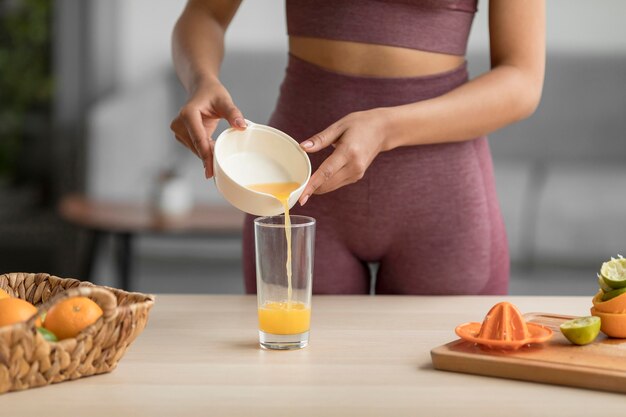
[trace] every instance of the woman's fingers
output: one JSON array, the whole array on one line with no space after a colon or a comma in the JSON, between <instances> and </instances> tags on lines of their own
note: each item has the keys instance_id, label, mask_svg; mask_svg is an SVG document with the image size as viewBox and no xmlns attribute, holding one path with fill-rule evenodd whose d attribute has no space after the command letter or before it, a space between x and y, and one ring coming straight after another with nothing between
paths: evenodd
<instances>
[{"instance_id":1,"label":"woman's fingers","mask_svg":"<svg viewBox=\"0 0 626 417\"><path fill-rule=\"evenodd\" d=\"M196 153L195 149L191 143L191 139L187 137L184 137L178 134L173 135L175 136L176 140L193 152L195 155Z\"/></svg>"},{"instance_id":2,"label":"woman's fingers","mask_svg":"<svg viewBox=\"0 0 626 417\"><path fill-rule=\"evenodd\" d=\"M330 192L349 184L354 183L356 180L354 174L348 165L344 165L339 171L334 174L331 179L330 179L320 186L315 192L317 194L322 194Z\"/></svg>"},{"instance_id":3,"label":"woman's fingers","mask_svg":"<svg viewBox=\"0 0 626 417\"><path fill-rule=\"evenodd\" d=\"M176 139L178 141L184 146L191 150L197 156L195 148L192 143L185 126L180 117L176 117L171 123L170 128L173 132Z\"/></svg>"},{"instance_id":4,"label":"woman's fingers","mask_svg":"<svg viewBox=\"0 0 626 417\"><path fill-rule=\"evenodd\" d=\"M334 123L327 128L301 143L301 147L307 152L316 152L336 142L341 136L344 130L340 127L339 123Z\"/></svg>"},{"instance_id":5,"label":"woman's fingers","mask_svg":"<svg viewBox=\"0 0 626 417\"><path fill-rule=\"evenodd\" d=\"M214 143L212 136L220 119L224 117L232 127L238 129L246 129L246 123L241 111L234 105L229 93L220 82L209 82L202 85L194 92L187 103L182 108L178 116L172 121L171 128L177 140L194 152L203 162L205 169L205 175L208 179L213 176L213 153Z\"/></svg>"},{"instance_id":6,"label":"woman's fingers","mask_svg":"<svg viewBox=\"0 0 626 417\"><path fill-rule=\"evenodd\" d=\"M331 145L335 148L331 155L324 160L317 171L312 175L300 199L300 204L304 205L312 194L321 194L333 191L343 186L357 182L364 177L366 171L374 159L381 151L380 129L381 123L371 112L356 112L346 116L324 130L303 142L301 146L307 153L316 152Z\"/></svg>"},{"instance_id":7,"label":"woman's fingers","mask_svg":"<svg viewBox=\"0 0 626 417\"><path fill-rule=\"evenodd\" d=\"M217 102L215 110L219 113L219 115L227 120L231 127L238 129L245 129L247 125L246 124L244 117L240 110L229 100L222 100Z\"/></svg>"},{"instance_id":8,"label":"woman's fingers","mask_svg":"<svg viewBox=\"0 0 626 417\"><path fill-rule=\"evenodd\" d=\"M197 156L201 159L202 158L198 153L188 130L184 122L180 116L177 116L171 123L170 127L173 132L176 139L182 144L190 150ZM210 136L208 132L209 129L205 121L203 124L207 131L207 136Z\"/></svg>"},{"instance_id":9,"label":"woman's fingers","mask_svg":"<svg viewBox=\"0 0 626 417\"><path fill-rule=\"evenodd\" d=\"M328 182L346 165L348 161L343 152L335 151L329 157L324 160L316 172L312 175L299 200L301 205L305 204L312 193L319 193L324 190L323 186Z\"/></svg>"},{"instance_id":10,"label":"woman's fingers","mask_svg":"<svg viewBox=\"0 0 626 417\"><path fill-rule=\"evenodd\" d=\"M193 152L197 156L202 160L205 171L205 177L209 178L212 174L213 167L212 166L212 148L210 136L218 121L213 122L209 119L203 119L201 122L201 129L195 134L203 138L208 138L197 144L192 135L190 129L181 114L172 121L170 128L174 133L175 139Z\"/></svg>"},{"instance_id":11,"label":"woman's fingers","mask_svg":"<svg viewBox=\"0 0 626 417\"><path fill-rule=\"evenodd\" d=\"M191 138L192 142L197 154L204 160L210 159L212 155L210 153L209 138L206 133L203 123L203 119L200 110L196 109L184 109L181 113L182 120Z\"/></svg>"},{"instance_id":12,"label":"woman's fingers","mask_svg":"<svg viewBox=\"0 0 626 417\"><path fill-rule=\"evenodd\" d=\"M204 124L206 120L199 109L195 108L185 107L181 112L180 117L191 140L192 147L203 162L205 170L205 177L209 178L213 176L212 156L212 148L210 144L211 140L209 131L208 133L206 128L210 129L211 123Z\"/></svg>"}]
</instances>

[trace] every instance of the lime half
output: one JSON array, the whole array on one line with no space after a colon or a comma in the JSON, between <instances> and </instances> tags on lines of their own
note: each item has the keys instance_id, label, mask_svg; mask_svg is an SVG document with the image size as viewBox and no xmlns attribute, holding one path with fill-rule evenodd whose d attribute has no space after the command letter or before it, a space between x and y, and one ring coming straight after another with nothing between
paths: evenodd
<instances>
[{"instance_id":1,"label":"lime half","mask_svg":"<svg viewBox=\"0 0 626 417\"><path fill-rule=\"evenodd\" d=\"M605 292L602 296L602 301L607 301L623 294L626 293L626 288L618 288L620 289L615 289L608 292Z\"/></svg>"},{"instance_id":2,"label":"lime half","mask_svg":"<svg viewBox=\"0 0 626 417\"><path fill-rule=\"evenodd\" d=\"M617 259L613 258L609 261L603 263L600 270L600 273L603 279L608 286L614 289L626 287L626 259L620 255Z\"/></svg>"},{"instance_id":3,"label":"lime half","mask_svg":"<svg viewBox=\"0 0 626 417\"><path fill-rule=\"evenodd\" d=\"M560 325L560 330L567 339L574 344L579 345L585 345L593 342L599 333L601 325L601 321L599 317L593 316L588 316L575 319L565 322Z\"/></svg>"},{"instance_id":4,"label":"lime half","mask_svg":"<svg viewBox=\"0 0 626 417\"><path fill-rule=\"evenodd\" d=\"M612 291L614 289L609 286L608 285L600 274L597 275L598 279L598 284L600 289L605 293Z\"/></svg>"}]
</instances>

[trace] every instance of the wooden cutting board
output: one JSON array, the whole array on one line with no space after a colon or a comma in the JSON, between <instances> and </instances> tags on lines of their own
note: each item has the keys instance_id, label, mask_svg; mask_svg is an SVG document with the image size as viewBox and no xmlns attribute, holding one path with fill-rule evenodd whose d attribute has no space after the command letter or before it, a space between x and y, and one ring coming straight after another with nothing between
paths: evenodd
<instances>
[{"instance_id":1,"label":"wooden cutting board","mask_svg":"<svg viewBox=\"0 0 626 417\"><path fill-rule=\"evenodd\" d=\"M488 349L460 339L433 349L430 354L435 369L490 376L593 389L626 393L626 339L609 339L601 333L593 343L585 346L574 346L561 333L558 327L562 322L573 317L552 315L543 313L529 313L524 315L526 321L541 324L552 329L554 333L553 337L544 344L527 346L515 351L508 352Z\"/></svg>"}]
</instances>

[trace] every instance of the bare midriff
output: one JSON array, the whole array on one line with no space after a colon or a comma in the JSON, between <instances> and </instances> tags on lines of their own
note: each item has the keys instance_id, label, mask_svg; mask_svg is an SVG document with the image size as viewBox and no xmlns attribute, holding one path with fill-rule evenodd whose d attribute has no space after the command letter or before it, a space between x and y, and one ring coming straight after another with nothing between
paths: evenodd
<instances>
[{"instance_id":1,"label":"bare midriff","mask_svg":"<svg viewBox=\"0 0 626 417\"><path fill-rule=\"evenodd\" d=\"M289 36L289 50L291 54L305 61L329 70L352 75L386 77L415 77L436 74L452 70L460 66L465 60L464 56L453 55L391 46L316 38Z\"/></svg>"}]
</instances>

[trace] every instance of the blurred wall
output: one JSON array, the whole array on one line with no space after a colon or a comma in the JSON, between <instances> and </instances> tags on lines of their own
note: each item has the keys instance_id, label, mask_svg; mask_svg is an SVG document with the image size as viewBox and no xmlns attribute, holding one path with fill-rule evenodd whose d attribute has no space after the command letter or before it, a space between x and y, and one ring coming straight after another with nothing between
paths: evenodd
<instances>
[{"instance_id":1,"label":"blurred wall","mask_svg":"<svg viewBox=\"0 0 626 417\"><path fill-rule=\"evenodd\" d=\"M580 54L609 53L626 53L626 27L623 23L623 19L626 14L626 3L622 0L604 0L600 2L592 2L585 0L546 0L547 25L546 29L547 45L548 54L555 52L564 52ZM479 0L479 11L476 17L470 39L469 52L487 50L488 46L488 6L486 1Z\"/></svg>"}]
</instances>

